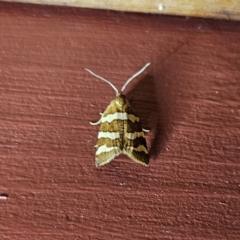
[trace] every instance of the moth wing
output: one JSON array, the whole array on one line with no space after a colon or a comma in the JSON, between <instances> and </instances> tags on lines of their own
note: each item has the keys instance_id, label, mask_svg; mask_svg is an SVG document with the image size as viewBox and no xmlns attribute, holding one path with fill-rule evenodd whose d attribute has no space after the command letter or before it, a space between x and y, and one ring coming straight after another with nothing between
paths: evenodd
<instances>
[{"instance_id":1,"label":"moth wing","mask_svg":"<svg viewBox=\"0 0 240 240\"><path fill-rule=\"evenodd\" d=\"M122 145L121 140L120 134L123 130L123 123L118 117L116 110L116 104L114 100L113 100L107 108L102 115L102 118L98 135L98 139L96 147L97 147L95 162L96 166L102 166L108 163L120 154L122 151L120 147Z\"/></svg>"},{"instance_id":2,"label":"moth wing","mask_svg":"<svg viewBox=\"0 0 240 240\"><path fill-rule=\"evenodd\" d=\"M118 156L121 152L120 148L116 146L114 147L110 147L106 145L101 145L103 146L98 147L98 149L96 153L95 163L96 167L105 165L106 164L113 160L116 156ZM98 152L100 148L101 151L98 155Z\"/></svg>"},{"instance_id":3,"label":"moth wing","mask_svg":"<svg viewBox=\"0 0 240 240\"><path fill-rule=\"evenodd\" d=\"M147 166L149 163L149 155L146 142L139 118L136 114L134 109L129 104L126 109L127 114L128 118L125 122L124 131L124 146L123 153L130 157L130 158L136 162Z\"/></svg>"}]
</instances>

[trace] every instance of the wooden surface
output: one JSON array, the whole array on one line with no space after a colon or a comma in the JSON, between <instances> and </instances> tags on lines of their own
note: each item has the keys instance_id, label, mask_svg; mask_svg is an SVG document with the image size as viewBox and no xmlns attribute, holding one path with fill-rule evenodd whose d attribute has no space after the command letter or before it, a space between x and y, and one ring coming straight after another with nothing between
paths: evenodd
<instances>
[{"instance_id":1,"label":"wooden surface","mask_svg":"<svg viewBox=\"0 0 240 240\"><path fill-rule=\"evenodd\" d=\"M211 18L229 19L234 20L240 20L240 7L239 0L177 0L163 0L159 1L155 0L130 0L126 1L116 0L112 1L106 0L97 1L99 0L13 0L2 0L9 2L20 2L40 4L55 5L60 5L78 7L87 8L104 9L122 11L124 11L150 13L162 14L198 17Z\"/></svg>"},{"instance_id":2,"label":"wooden surface","mask_svg":"<svg viewBox=\"0 0 240 240\"><path fill-rule=\"evenodd\" d=\"M226 239L238 239L240 235L240 89L240 22L180 18L152 15L8 3L0 3L0 191L0 239ZM128 87L126 92L142 121L143 127L151 129L147 139L151 154L149 168L139 165L122 155L106 166L97 169L94 164L95 146L99 126L91 126L88 122L98 120L99 115L114 97L115 93L107 84L95 78L85 71L86 67L112 81L120 89L125 80L149 61L153 64Z\"/></svg>"}]
</instances>

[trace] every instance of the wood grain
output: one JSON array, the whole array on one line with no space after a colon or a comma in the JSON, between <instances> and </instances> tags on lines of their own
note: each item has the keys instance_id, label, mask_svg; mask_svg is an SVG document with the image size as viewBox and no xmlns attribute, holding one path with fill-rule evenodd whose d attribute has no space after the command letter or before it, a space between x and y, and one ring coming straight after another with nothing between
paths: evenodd
<instances>
[{"instance_id":1,"label":"wood grain","mask_svg":"<svg viewBox=\"0 0 240 240\"><path fill-rule=\"evenodd\" d=\"M62 5L67 6L87 8L104 9L120 11L140 12L147 13L165 14L172 15L176 15L192 17L217 18L223 19L240 20L240 7L239 0L193 0L195 1L189 0L160 0L162 1L154 0L140 0L116 1L103 0L99 1L95 0L76 0L72 1L68 0L14 0L14 2L35 3L33 4ZM13 2L12 0L4 0L2 1Z\"/></svg>"},{"instance_id":2,"label":"wood grain","mask_svg":"<svg viewBox=\"0 0 240 240\"><path fill-rule=\"evenodd\" d=\"M223 239L238 239L240 234L240 167L239 163L240 153L240 82L240 26L238 22L192 19L141 14L22 4L0 3L0 202L0 234L2 239ZM143 127L151 129L147 139L151 154L149 168L139 165L122 155L106 166L97 169L94 164L95 146L97 139L98 127L91 126L88 122L97 120L100 114L116 94L107 84L95 78L85 71L86 67L109 79L120 89L127 78L149 61L151 65L147 71L128 86L126 92L142 121Z\"/></svg>"}]
</instances>

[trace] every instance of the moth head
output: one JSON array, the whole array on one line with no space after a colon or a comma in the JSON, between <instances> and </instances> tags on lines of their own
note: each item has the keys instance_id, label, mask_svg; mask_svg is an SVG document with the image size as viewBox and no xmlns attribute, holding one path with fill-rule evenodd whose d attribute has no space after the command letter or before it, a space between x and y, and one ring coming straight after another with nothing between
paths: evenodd
<instances>
[{"instance_id":1,"label":"moth head","mask_svg":"<svg viewBox=\"0 0 240 240\"><path fill-rule=\"evenodd\" d=\"M119 92L117 88L108 80L96 74L90 70L86 68L84 69L96 77L108 83L116 92L116 94L117 104L122 105L122 102L125 101L126 101L126 97L123 95L122 94L122 93L125 89L128 84L137 76L145 70L150 64L151 63L146 63L144 67L142 67L139 71L134 74L126 81L121 90L121 92Z\"/></svg>"},{"instance_id":2,"label":"moth head","mask_svg":"<svg viewBox=\"0 0 240 240\"><path fill-rule=\"evenodd\" d=\"M115 99L116 104L120 106L122 106L126 104L128 100L127 99L124 95L120 93L120 94L117 95Z\"/></svg>"}]
</instances>

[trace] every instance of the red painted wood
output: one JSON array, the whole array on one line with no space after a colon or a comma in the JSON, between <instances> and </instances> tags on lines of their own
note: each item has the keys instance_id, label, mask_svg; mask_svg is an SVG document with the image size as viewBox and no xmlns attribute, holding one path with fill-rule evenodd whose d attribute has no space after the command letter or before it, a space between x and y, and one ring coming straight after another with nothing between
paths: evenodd
<instances>
[{"instance_id":1,"label":"red painted wood","mask_svg":"<svg viewBox=\"0 0 240 240\"><path fill-rule=\"evenodd\" d=\"M179 18L139 14L20 4L0 3L0 191L0 233L2 239L238 239L240 232L240 167L239 163L240 151L240 91L240 22ZM151 128L151 133L146 135L151 154L150 167L144 167L135 163L123 155L101 168L95 168L94 157L98 126L90 126L89 121L98 120L99 115L114 97L114 91L105 83L95 78L85 71L86 67L109 79L120 88L128 77L149 61L153 64L127 88L127 93L140 117L145 128Z\"/></svg>"}]
</instances>

